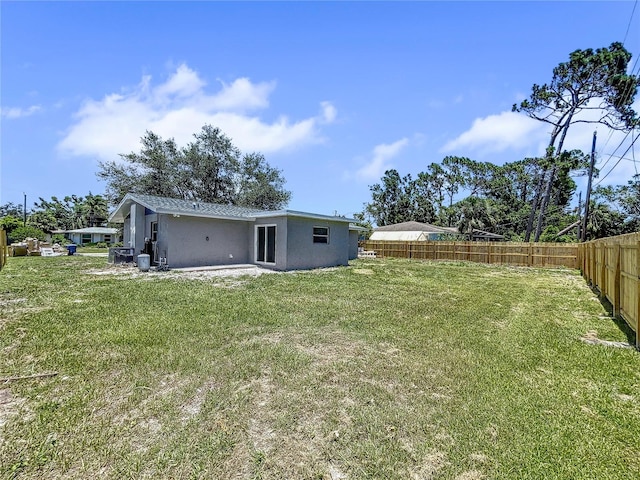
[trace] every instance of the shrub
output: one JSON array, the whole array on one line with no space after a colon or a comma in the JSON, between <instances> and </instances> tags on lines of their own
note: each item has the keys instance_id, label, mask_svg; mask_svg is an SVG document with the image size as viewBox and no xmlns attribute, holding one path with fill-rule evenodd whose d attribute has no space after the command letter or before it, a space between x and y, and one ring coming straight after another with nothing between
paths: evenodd
<instances>
[{"instance_id":1,"label":"shrub","mask_svg":"<svg viewBox=\"0 0 640 480\"><path fill-rule=\"evenodd\" d=\"M13 229L8 235L8 239L9 243L23 242L27 238L36 238L42 241L46 240L46 233L42 230L35 227L29 226L23 226Z\"/></svg>"},{"instance_id":2,"label":"shrub","mask_svg":"<svg viewBox=\"0 0 640 480\"><path fill-rule=\"evenodd\" d=\"M60 234L56 234L52 236L51 241L51 242L55 244L56 243L62 245L63 245L70 242L64 237L65 236Z\"/></svg>"}]
</instances>

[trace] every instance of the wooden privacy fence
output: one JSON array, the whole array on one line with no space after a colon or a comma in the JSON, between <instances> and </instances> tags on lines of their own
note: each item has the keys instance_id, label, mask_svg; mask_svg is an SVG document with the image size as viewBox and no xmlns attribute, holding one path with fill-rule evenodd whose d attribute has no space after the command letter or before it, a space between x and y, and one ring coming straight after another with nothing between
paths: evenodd
<instances>
[{"instance_id":1,"label":"wooden privacy fence","mask_svg":"<svg viewBox=\"0 0 640 480\"><path fill-rule=\"evenodd\" d=\"M6 263L7 259L7 250L8 252L7 243L7 236L5 231L4 230L0 230L0 270L3 268Z\"/></svg>"},{"instance_id":2,"label":"wooden privacy fence","mask_svg":"<svg viewBox=\"0 0 640 480\"><path fill-rule=\"evenodd\" d=\"M636 347L640 348L640 336L638 332L638 324L640 317L640 233L629 234L590 241L579 246L579 262L584 278L593 286L598 289L601 295L607 298L612 305L614 316L621 316L636 333Z\"/></svg>"},{"instance_id":3,"label":"wooden privacy fence","mask_svg":"<svg viewBox=\"0 0 640 480\"><path fill-rule=\"evenodd\" d=\"M366 251L375 251L376 257L389 257L436 260L468 261L493 264L504 264L524 266L562 266L572 268L578 268L578 243L527 243L505 242L477 242L467 241L463 242L437 241L375 241L367 240L363 245Z\"/></svg>"}]
</instances>

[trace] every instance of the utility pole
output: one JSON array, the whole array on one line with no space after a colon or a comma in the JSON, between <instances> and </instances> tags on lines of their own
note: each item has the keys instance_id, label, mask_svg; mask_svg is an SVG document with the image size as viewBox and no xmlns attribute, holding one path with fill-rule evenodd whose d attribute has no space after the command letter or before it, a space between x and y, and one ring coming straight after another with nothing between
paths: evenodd
<instances>
[{"instance_id":1,"label":"utility pole","mask_svg":"<svg viewBox=\"0 0 640 480\"><path fill-rule=\"evenodd\" d=\"M588 182L586 194L585 205L585 212L583 220L582 229L582 242L586 241L587 221L589 213L589 209L590 197L592 185L592 179L595 162L595 151L596 143L597 131L594 131L593 138L591 154L591 159L588 177Z\"/></svg>"},{"instance_id":2,"label":"utility pole","mask_svg":"<svg viewBox=\"0 0 640 480\"><path fill-rule=\"evenodd\" d=\"M26 194L27 193L23 192L24 197L23 212L23 226L26 227L26 216L27 218L26 209Z\"/></svg>"}]
</instances>

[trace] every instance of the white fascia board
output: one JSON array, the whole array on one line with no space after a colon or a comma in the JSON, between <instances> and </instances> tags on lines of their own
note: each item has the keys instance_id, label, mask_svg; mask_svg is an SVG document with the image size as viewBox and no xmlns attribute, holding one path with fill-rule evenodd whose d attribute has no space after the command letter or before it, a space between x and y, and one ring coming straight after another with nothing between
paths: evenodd
<instances>
[{"instance_id":1,"label":"white fascia board","mask_svg":"<svg viewBox=\"0 0 640 480\"><path fill-rule=\"evenodd\" d=\"M349 223L356 222L357 220L348 218L328 215L316 214L312 213L288 210L281 210L279 211L267 211L262 213L258 213L253 215L255 218L276 217L281 217L286 216L297 217L314 219L338 222L344 222Z\"/></svg>"}]
</instances>

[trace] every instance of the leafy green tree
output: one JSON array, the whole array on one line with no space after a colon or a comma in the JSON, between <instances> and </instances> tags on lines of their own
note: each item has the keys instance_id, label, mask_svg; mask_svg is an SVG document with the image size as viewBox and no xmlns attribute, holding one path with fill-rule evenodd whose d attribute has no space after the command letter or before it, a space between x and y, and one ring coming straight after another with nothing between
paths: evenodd
<instances>
[{"instance_id":1,"label":"leafy green tree","mask_svg":"<svg viewBox=\"0 0 640 480\"><path fill-rule=\"evenodd\" d=\"M410 199L411 207L411 220L423 223L432 223L436 221L437 215L436 209L434 203L434 197L431 185L431 177L424 172L420 172L416 179L412 180L407 187L407 193Z\"/></svg>"},{"instance_id":2,"label":"leafy green tree","mask_svg":"<svg viewBox=\"0 0 640 480\"><path fill-rule=\"evenodd\" d=\"M615 189L616 200L617 200L623 212L626 216L625 223L629 224L628 230L633 231L637 231L637 226L640 222L640 174L636 174L632 179L628 181L627 185L620 186Z\"/></svg>"},{"instance_id":3,"label":"leafy green tree","mask_svg":"<svg viewBox=\"0 0 640 480\"><path fill-rule=\"evenodd\" d=\"M281 171L268 165L263 155L258 153L251 153L243 156L240 166L239 172L235 181L237 190L236 195L236 204L242 206L261 208L269 210L275 210L288 203L292 193L284 189L284 179Z\"/></svg>"},{"instance_id":4,"label":"leafy green tree","mask_svg":"<svg viewBox=\"0 0 640 480\"><path fill-rule=\"evenodd\" d=\"M231 140L217 128L205 124L200 132L194 134L194 140L180 149L173 139L165 140L148 130L141 140L142 147L140 152L120 155L121 161L108 161L99 163L98 178L106 182L106 196L109 203L116 204L129 192L208 202L276 209L284 207L290 201L291 193L284 189L285 181L280 170L271 167L260 153L254 153L242 156Z\"/></svg>"},{"instance_id":5,"label":"leafy green tree","mask_svg":"<svg viewBox=\"0 0 640 480\"><path fill-rule=\"evenodd\" d=\"M619 235L625 233L624 224L624 214L614 209L606 203L591 201L590 203L589 216L587 220L587 239L591 240Z\"/></svg>"},{"instance_id":6,"label":"leafy green tree","mask_svg":"<svg viewBox=\"0 0 640 480\"><path fill-rule=\"evenodd\" d=\"M48 210L37 210L30 214L28 218L28 225L43 231L50 232L56 230L63 230L68 228L60 225L55 215L52 211Z\"/></svg>"},{"instance_id":7,"label":"leafy green tree","mask_svg":"<svg viewBox=\"0 0 640 480\"><path fill-rule=\"evenodd\" d=\"M32 226L20 226L12 230L8 235L8 243L16 243L21 242L28 238L36 238L42 241L46 240L46 233L42 230Z\"/></svg>"},{"instance_id":8,"label":"leafy green tree","mask_svg":"<svg viewBox=\"0 0 640 480\"><path fill-rule=\"evenodd\" d=\"M0 205L0 218L4 217L9 215L18 218L23 218L23 205L18 205L12 202L9 202L3 205Z\"/></svg>"},{"instance_id":9,"label":"leafy green tree","mask_svg":"<svg viewBox=\"0 0 640 480\"><path fill-rule=\"evenodd\" d=\"M492 230L495 224L495 219L493 215L493 208L491 204L488 200L474 196L470 196L459 202L457 205L459 213L459 217L457 226L460 232L466 234L470 235L474 229L487 230Z\"/></svg>"},{"instance_id":10,"label":"leafy green tree","mask_svg":"<svg viewBox=\"0 0 640 480\"><path fill-rule=\"evenodd\" d=\"M5 231L9 234L18 227L23 226L23 222L22 218L18 218L12 215L4 215L0 220L0 229Z\"/></svg>"},{"instance_id":11,"label":"leafy green tree","mask_svg":"<svg viewBox=\"0 0 640 480\"><path fill-rule=\"evenodd\" d=\"M531 202L535 197L543 176L546 159L528 158L498 166L487 162L479 162L463 157L446 157L441 165L433 162L413 180L410 174L402 177L396 169L387 171L379 184L371 186L372 200L366 207L366 211L379 226L411 220L443 226L481 229L504 235L506 239L524 240L531 209ZM576 184L572 176L586 168L589 159L580 151L574 150L561 153L549 199L546 223L550 228L544 238L549 238L577 220L577 213L573 212L570 201L576 189ZM463 193L468 195L463 199L451 204L453 197Z\"/></svg>"},{"instance_id":12,"label":"leafy green tree","mask_svg":"<svg viewBox=\"0 0 640 480\"><path fill-rule=\"evenodd\" d=\"M412 220L410 192L407 187L411 182L411 176L400 177L398 171L394 169L390 169L385 172L380 184L376 184L369 187L372 194L372 202L367 205L366 210L372 217L378 226L382 226L394 224Z\"/></svg>"},{"instance_id":13,"label":"leafy green tree","mask_svg":"<svg viewBox=\"0 0 640 480\"><path fill-rule=\"evenodd\" d=\"M367 217L366 211L356 212L358 213L353 214L353 218L356 220L355 224L361 227L366 228L365 232L361 233L360 237L366 239L370 237L373 232L373 227L371 221Z\"/></svg>"},{"instance_id":14,"label":"leafy green tree","mask_svg":"<svg viewBox=\"0 0 640 480\"><path fill-rule=\"evenodd\" d=\"M590 239L640 231L640 175L635 175L626 185L610 186L599 186L594 189L592 197L595 201L591 202L592 208L599 210L597 214L590 209L587 234ZM593 231L589 231L589 225L593 225ZM607 217L615 217L610 222ZM612 225L610 229L604 228L608 225ZM598 218L591 221L595 214Z\"/></svg>"},{"instance_id":15,"label":"leafy green tree","mask_svg":"<svg viewBox=\"0 0 640 480\"><path fill-rule=\"evenodd\" d=\"M86 227L82 213L82 206L83 198L75 195L66 196L61 200L53 195L49 201L40 197L38 202L34 202L34 209L28 220L30 224L47 231L59 229L66 230Z\"/></svg>"},{"instance_id":16,"label":"leafy green tree","mask_svg":"<svg viewBox=\"0 0 640 480\"><path fill-rule=\"evenodd\" d=\"M631 55L620 42L614 42L607 48L577 50L571 53L568 62L563 62L554 68L551 83L541 85L534 84L529 98L522 101L520 105L514 104L513 111L524 112L530 117L549 125L551 130L542 177L532 203L531 216L535 215L539 209L535 240L539 239L558 168L562 168L562 156L566 136L571 126L577 123L593 123L602 124L613 129L628 129L638 125L638 117L632 106L640 79L637 75L626 74ZM530 236L533 222L529 220L526 234L527 240ZM597 111L595 118L584 114L590 111Z\"/></svg>"},{"instance_id":17,"label":"leafy green tree","mask_svg":"<svg viewBox=\"0 0 640 480\"><path fill-rule=\"evenodd\" d=\"M188 177L185 182L192 198L206 202L232 204L236 203L235 192L235 177L240 171L240 152L226 136L217 128L205 125L201 132L194 135L195 141L189 144L183 151L183 161Z\"/></svg>"},{"instance_id":18,"label":"leafy green tree","mask_svg":"<svg viewBox=\"0 0 640 480\"><path fill-rule=\"evenodd\" d=\"M108 216L108 209L106 199L101 195L94 195L90 192L85 198L75 195L65 196L62 200L55 196L48 200L41 198L34 205L34 209L28 218L28 224L42 230L49 232L56 230L67 230L104 225Z\"/></svg>"},{"instance_id":19,"label":"leafy green tree","mask_svg":"<svg viewBox=\"0 0 640 480\"><path fill-rule=\"evenodd\" d=\"M108 206L106 198L101 195L94 195L90 192L84 199L80 207L80 209L83 219L83 223L90 227L101 226L105 224L108 218Z\"/></svg>"}]
</instances>

